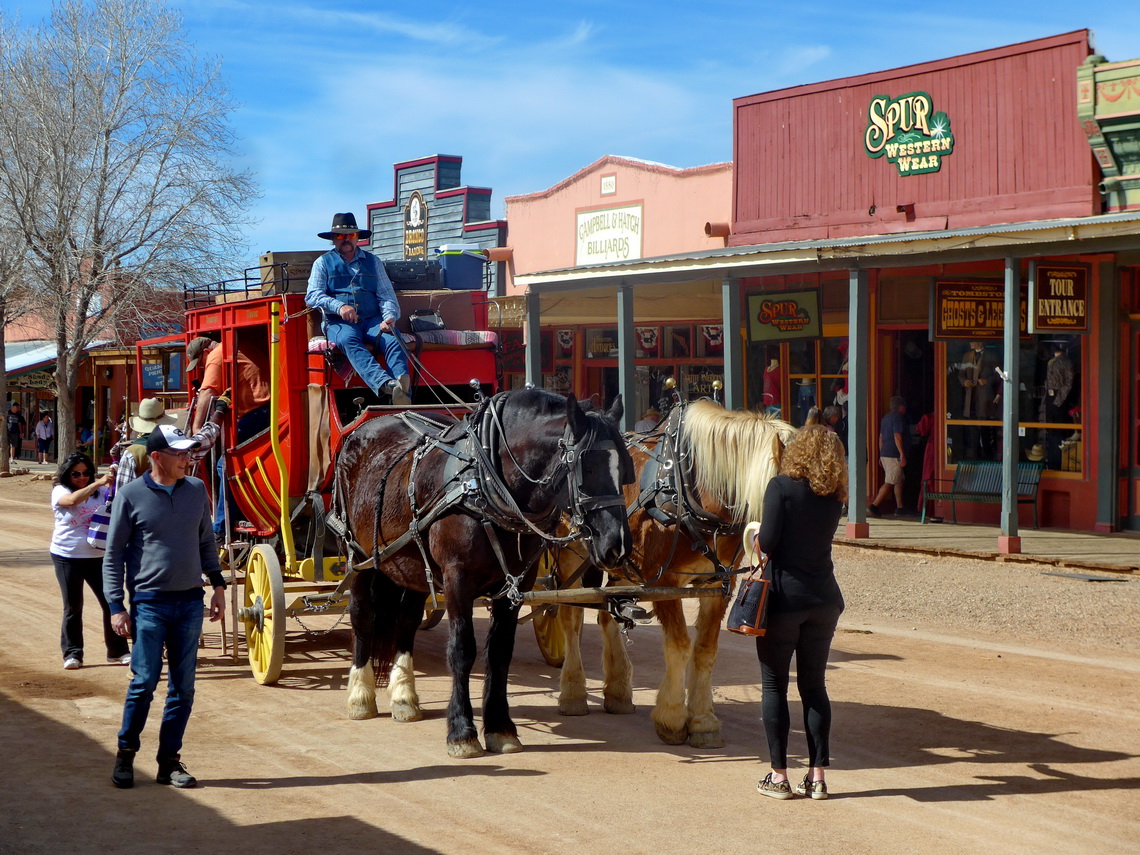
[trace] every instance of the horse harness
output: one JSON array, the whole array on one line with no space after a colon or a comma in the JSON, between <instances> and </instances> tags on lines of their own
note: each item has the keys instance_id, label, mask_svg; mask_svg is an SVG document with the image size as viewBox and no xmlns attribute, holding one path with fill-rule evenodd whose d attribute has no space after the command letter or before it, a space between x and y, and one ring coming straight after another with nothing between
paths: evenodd
<instances>
[{"instance_id":1,"label":"horse harness","mask_svg":"<svg viewBox=\"0 0 1140 855\"><path fill-rule=\"evenodd\" d=\"M605 497L588 496L583 489L583 462L589 451L618 451L617 443L590 430L576 443L569 423L558 443L558 463L545 475L535 479L526 473L505 439L501 416L505 393L500 393L484 401L478 411L451 425L409 410L395 415L420 438L393 466L409 454L413 455L407 483L407 496L412 517L407 531L365 560L353 565L352 554L364 557L365 552L352 535L345 510L343 472L339 466L335 474L333 505L327 523L347 546L350 570L376 566L414 541L423 557L429 596L436 599L435 582L423 534L443 515L457 511L480 521L505 578L504 587L491 598L508 597L515 606L523 602L519 585L542 553L541 549L517 575L510 572L497 528L518 534L532 534L557 545L590 538L584 521L587 511L625 504L621 494ZM563 538L550 533L563 517L563 508L552 498L549 509L530 514L520 508L505 481L499 462L502 449L526 481L543 488L565 477L569 496L571 533ZM435 450L446 454L442 484L428 503L417 503L415 493L416 473L424 458Z\"/></svg>"},{"instance_id":2,"label":"horse harness","mask_svg":"<svg viewBox=\"0 0 1140 855\"><path fill-rule=\"evenodd\" d=\"M711 573L690 575L723 583L727 593L729 581L734 572L720 563L715 548L718 537L739 535L744 525L736 522L727 522L703 508L696 486L692 479L692 452L681 438L686 406L682 404L674 407L658 429L648 436L658 436L657 442L651 447L635 437L630 439L630 445L644 452L647 459L642 471L639 496L628 510L629 517L642 510L664 528L673 528L674 538L668 559L657 569L656 574L647 584L655 584L671 564L683 533L690 541L692 550L700 552L714 566ZM711 549L705 539L711 536L714 540Z\"/></svg>"}]
</instances>

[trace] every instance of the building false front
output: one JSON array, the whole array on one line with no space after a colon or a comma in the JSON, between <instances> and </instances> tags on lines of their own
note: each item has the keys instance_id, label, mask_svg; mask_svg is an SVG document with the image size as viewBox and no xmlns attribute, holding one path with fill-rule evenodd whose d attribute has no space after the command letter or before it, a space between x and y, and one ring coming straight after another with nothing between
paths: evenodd
<instances>
[{"instance_id":1,"label":"building false front","mask_svg":"<svg viewBox=\"0 0 1140 855\"><path fill-rule=\"evenodd\" d=\"M905 398L910 432L904 511L919 511L923 485L944 490L963 460L1038 461L1044 468L1038 502L1043 526L1093 530L1140 529L1140 251L1140 208L1131 194L1140 111L1140 63L1108 63L1092 53L1088 31L1081 31L922 64L735 99L732 219L722 248L677 247L638 259L556 270L553 265L517 279L542 306L545 325L560 301L608 292L610 313L616 293L681 303L704 293L706 307L688 318L723 324L722 355L709 369L724 372L728 405L768 410L801 425L812 407L835 407L852 428L853 485L871 495L879 483L878 426L892 396ZM961 505L959 518L1000 525L1015 549L1019 509L996 505ZM638 307L629 325L639 330L664 309ZM577 346L587 361L596 350L586 330ZM1032 510L1022 508L1020 522L1032 523Z\"/></svg>"}]
</instances>

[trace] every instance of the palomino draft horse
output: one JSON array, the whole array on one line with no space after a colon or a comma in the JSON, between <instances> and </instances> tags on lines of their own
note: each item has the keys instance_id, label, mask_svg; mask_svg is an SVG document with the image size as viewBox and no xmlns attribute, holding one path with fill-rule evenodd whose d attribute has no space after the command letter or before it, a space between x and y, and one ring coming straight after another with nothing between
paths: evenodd
<instances>
[{"instance_id":1,"label":"palomino draft horse","mask_svg":"<svg viewBox=\"0 0 1140 855\"><path fill-rule=\"evenodd\" d=\"M707 399L675 407L661 429L647 436L629 435L628 439L639 481L626 491L634 543L633 557L617 573L638 584L666 586L725 586L732 577L727 573L739 551L741 534L746 522L760 519L766 485L777 474L782 448L796 430L789 423L754 412L727 411ZM712 670L716 659L720 626L728 601L722 597L700 597L695 643L692 647L679 599L656 601L655 610L662 627L666 666L652 717L658 737L670 745L687 741L694 747L712 748L724 745L712 698ZM631 665L614 618L600 610L599 620L603 633L604 710L618 714L633 713ZM582 610L561 607L558 617L566 635L566 655L561 674L559 714L586 715L586 693L580 646ZM579 550L561 550L559 577L570 578Z\"/></svg>"},{"instance_id":2,"label":"palomino draft horse","mask_svg":"<svg viewBox=\"0 0 1140 855\"><path fill-rule=\"evenodd\" d=\"M448 664L454 681L447 717L449 755L464 758L483 754L474 723L469 684L477 650L472 613L476 598L492 597L483 702L484 735L488 751L508 753L522 749L508 706L507 683L522 592L533 587L539 556L548 546L565 514L570 513L571 538L586 540L591 561L610 570L626 560L632 544L621 486L633 480L632 460L616 425L623 409L619 399L608 414L586 414L574 399L530 389L501 393L489 399L462 422L408 412L369 421L351 434L338 458L337 487L358 554L373 556L370 565L359 569L352 589L351 620L356 639L348 693L349 716L356 719L376 716L374 658L382 680L389 676L392 717L405 722L422 718L412 668L413 643L427 596L442 590L449 618Z\"/></svg>"}]
</instances>

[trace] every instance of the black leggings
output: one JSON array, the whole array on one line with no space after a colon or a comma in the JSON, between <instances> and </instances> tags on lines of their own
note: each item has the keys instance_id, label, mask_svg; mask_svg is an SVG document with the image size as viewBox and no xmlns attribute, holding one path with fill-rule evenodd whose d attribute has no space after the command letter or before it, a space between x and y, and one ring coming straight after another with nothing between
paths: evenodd
<instances>
[{"instance_id":1,"label":"black leggings","mask_svg":"<svg viewBox=\"0 0 1140 855\"><path fill-rule=\"evenodd\" d=\"M808 610L770 614L766 636L756 638L758 657L761 665L762 713L772 769L786 769L790 716L787 698L792 654L796 655L797 688L802 702L810 765L816 767L829 767L829 737L831 722L831 707L825 684L825 672L832 639L842 610L839 605L821 605Z\"/></svg>"},{"instance_id":2,"label":"black leggings","mask_svg":"<svg viewBox=\"0 0 1140 855\"><path fill-rule=\"evenodd\" d=\"M75 658L82 663L84 658L83 611L84 599L84 584L90 587L101 610L104 642L108 658L118 659L130 651L127 639L116 634L112 627L109 607L103 593L102 558L68 558L51 553L63 600L63 617L61 629L61 648L64 659Z\"/></svg>"}]
</instances>

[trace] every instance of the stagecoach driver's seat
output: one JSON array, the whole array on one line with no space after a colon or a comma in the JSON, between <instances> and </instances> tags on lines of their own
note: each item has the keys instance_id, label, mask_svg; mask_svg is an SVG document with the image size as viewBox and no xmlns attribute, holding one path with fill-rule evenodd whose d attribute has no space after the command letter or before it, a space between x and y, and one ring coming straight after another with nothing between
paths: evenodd
<instances>
[{"instance_id":1,"label":"stagecoach driver's seat","mask_svg":"<svg viewBox=\"0 0 1140 855\"><path fill-rule=\"evenodd\" d=\"M410 405L409 391L411 382L406 353L396 328L400 308L394 289L381 261L373 254L359 248L357 241L371 237L371 231L358 228L354 214L349 212L335 214L329 231L318 233L318 237L332 241L334 247L314 261L305 296L305 304L322 311L327 340L342 351L359 376L378 397L386 396L396 405ZM370 344L383 353L386 365L381 365L365 345Z\"/></svg>"}]
</instances>

